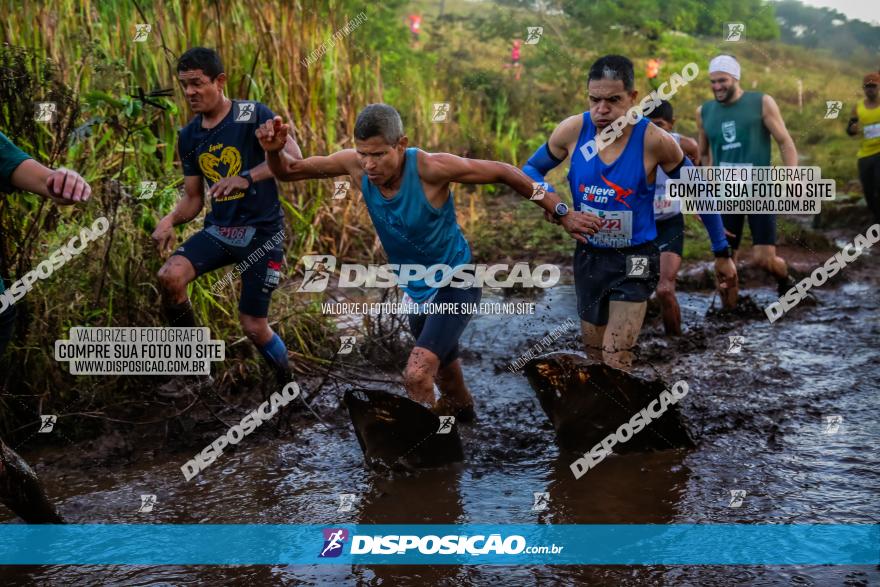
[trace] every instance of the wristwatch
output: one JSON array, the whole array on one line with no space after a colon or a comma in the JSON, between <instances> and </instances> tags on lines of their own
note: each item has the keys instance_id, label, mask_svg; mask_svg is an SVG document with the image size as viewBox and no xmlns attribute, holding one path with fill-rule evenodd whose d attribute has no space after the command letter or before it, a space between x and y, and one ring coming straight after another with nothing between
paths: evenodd
<instances>
[{"instance_id":1,"label":"wristwatch","mask_svg":"<svg viewBox=\"0 0 880 587\"><path fill-rule=\"evenodd\" d=\"M248 189L250 189L253 185L254 181L249 170L246 170L239 174L239 176L245 178L248 182Z\"/></svg>"},{"instance_id":2,"label":"wristwatch","mask_svg":"<svg viewBox=\"0 0 880 587\"><path fill-rule=\"evenodd\" d=\"M714 252L715 258L732 258L732 247L728 246L724 248Z\"/></svg>"},{"instance_id":3,"label":"wristwatch","mask_svg":"<svg viewBox=\"0 0 880 587\"><path fill-rule=\"evenodd\" d=\"M559 219L565 216L569 213L569 209L567 205L563 202L559 202L555 207L553 215L555 219Z\"/></svg>"}]
</instances>

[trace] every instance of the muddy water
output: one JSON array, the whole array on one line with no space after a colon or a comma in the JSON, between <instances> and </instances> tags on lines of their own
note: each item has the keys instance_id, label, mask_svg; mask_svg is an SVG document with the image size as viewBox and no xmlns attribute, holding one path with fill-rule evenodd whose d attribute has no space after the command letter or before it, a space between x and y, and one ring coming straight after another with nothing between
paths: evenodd
<instances>
[{"instance_id":1,"label":"muddy water","mask_svg":"<svg viewBox=\"0 0 880 587\"><path fill-rule=\"evenodd\" d=\"M706 320L712 296L694 292L679 295L688 335L678 340L661 339L657 321L648 326L639 348L645 374L660 373L669 384L683 378L691 386L682 410L699 445L696 450L610 457L577 481L567 467L576 455L559 453L550 427L525 379L505 368L532 344L576 314L573 287L562 284L537 299L533 316L479 316L471 324L463 338L466 377L476 398L481 423L463 431L466 459L463 465L406 476L381 477L366 472L356 439L341 411L324 408L327 425L317 422L284 439L259 434L243 440L236 453L227 453L189 484L184 482L179 467L189 454L169 455L101 469L74 470L42 465L42 455L25 451L69 521L84 523L760 523L875 523L880 521L880 352L880 296L876 271L853 269L852 282L818 291L819 307L799 308L772 326L761 316L725 321ZM208 567L8 567L0 571L3 584L192 584L555 585L880 585L877 567L390 567L386 566ZM577 349L577 331L565 331L549 350ZM153 513L137 513L140 493L156 493L158 503ZM337 513L341 492L358 496L352 513ZM532 512L533 492L550 493L547 510ZM750 291L761 308L774 298L769 288ZM741 353L728 353L731 334L745 336ZM741 507L729 507L733 488L746 491ZM827 433L826 416L842 416L837 433ZM487 290L483 301L501 301Z\"/></svg>"}]
</instances>

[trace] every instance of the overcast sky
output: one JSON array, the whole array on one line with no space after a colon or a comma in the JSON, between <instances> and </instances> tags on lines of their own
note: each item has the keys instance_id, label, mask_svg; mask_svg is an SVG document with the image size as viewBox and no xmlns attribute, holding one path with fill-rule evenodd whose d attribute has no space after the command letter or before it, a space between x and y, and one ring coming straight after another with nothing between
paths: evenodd
<instances>
[{"instance_id":1,"label":"overcast sky","mask_svg":"<svg viewBox=\"0 0 880 587\"><path fill-rule=\"evenodd\" d=\"M846 15L848 19L859 19L871 23L880 25L880 3L870 0L800 0L807 5L817 7L825 7L832 8Z\"/></svg>"}]
</instances>

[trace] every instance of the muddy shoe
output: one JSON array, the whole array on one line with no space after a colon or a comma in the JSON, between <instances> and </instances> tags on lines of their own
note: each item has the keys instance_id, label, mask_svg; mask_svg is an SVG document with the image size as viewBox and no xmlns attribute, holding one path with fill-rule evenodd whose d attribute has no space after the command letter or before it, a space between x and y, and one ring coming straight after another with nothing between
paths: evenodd
<instances>
[{"instance_id":1,"label":"muddy shoe","mask_svg":"<svg viewBox=\"0 0 880 587\"><path fill-rule=\"evenodd\" d=\"M470 424L475 423L476 417L475 409L473 404L462 406L454 405L444 397L441 397L431 411L438 416L447 416L451 415L455 417L457 423Z\"/></svg>"},{"instance_id":2,"label":"muddy shoe","mask_svg":"<svg viewBox=\"0 0 880 587\"><path fill-rule=\"evenodd\" d=\"M815 306L819 304L818 300L812 292L806 292L800 300L799 305L807 307L811 306Z\"/></svg>"},{"instance_id":3,"label":"muddy shoe","mask_svg":"<svg viewBox=\"0 0 880 587\"><path fill-rule=\"evenodd\" d=\"M777 291L780 298L789 290L795 286L795 281L790 277L792 276L788 276L783 279L778 280L777 284Z\"/></svg>"},{"instance_id":4,"label":"muddy shoe","mask_svg":"<svg viewBox=\"0 0 880 587\"><path fill-rule=\"evenodd\" d=\"M198 395L203 391L214 385L214 379L209 375L198 375L196 376L177 376L156 389L156 394L161 397L174 399L184 397L190 395Z\"/></svg>"}]
</instances>

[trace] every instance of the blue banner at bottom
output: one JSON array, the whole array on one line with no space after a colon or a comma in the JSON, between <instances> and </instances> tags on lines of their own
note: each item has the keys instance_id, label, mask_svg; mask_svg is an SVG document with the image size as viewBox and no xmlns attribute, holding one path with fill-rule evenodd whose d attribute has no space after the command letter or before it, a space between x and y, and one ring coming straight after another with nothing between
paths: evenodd
<instances>
[{"instance_id":1,"label":"blue banner at bottom","mask_svg":"<svg viewBox=\"0 0 880 587\"><path fill-rule=\"evenodd\" d=\"M713 525L709 524L667 525L441 525L131 525L0 525L0 565L69 564L173 565L432 564L550 565L880 565L880 525Z\"/></svg>"}]
</instances>

